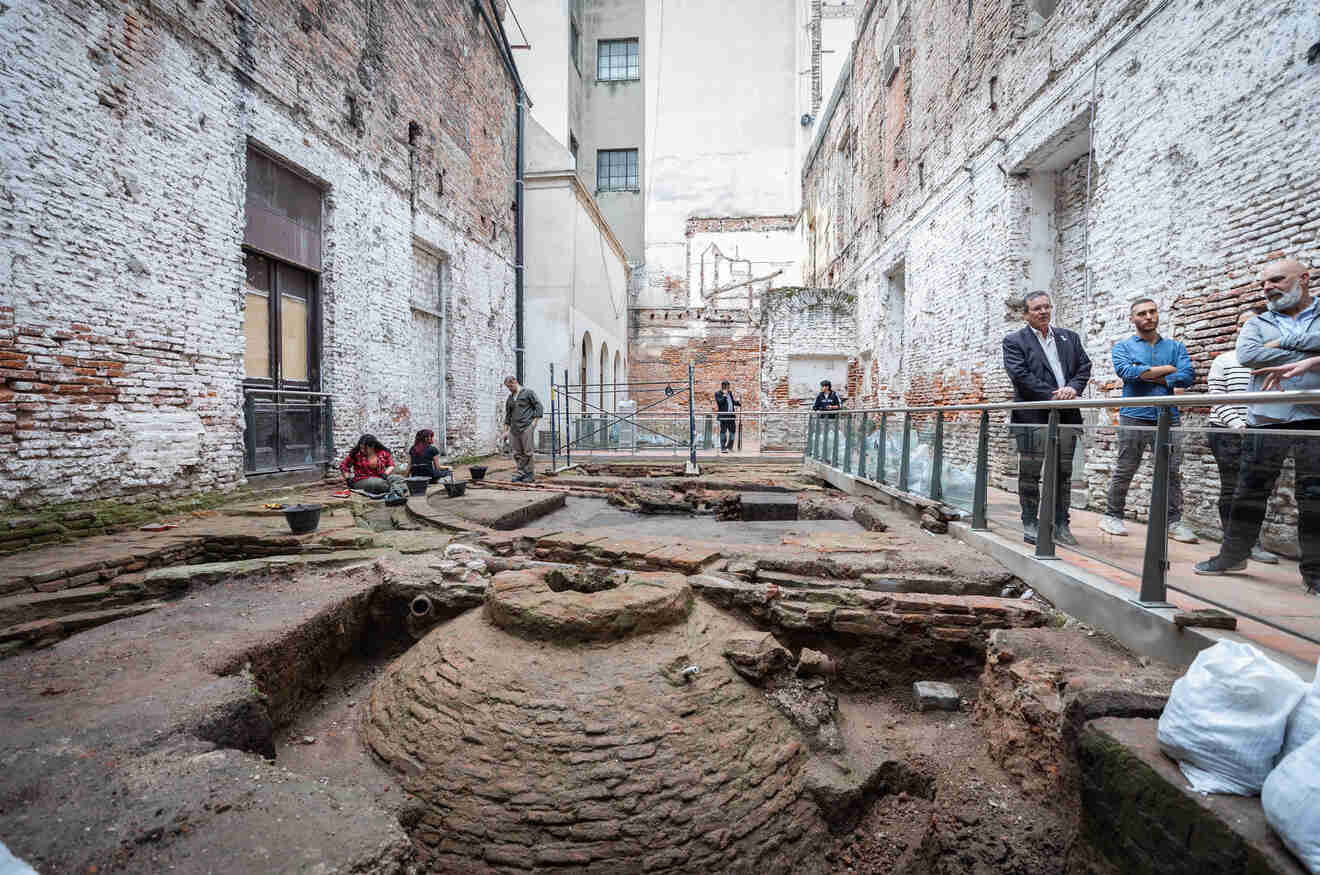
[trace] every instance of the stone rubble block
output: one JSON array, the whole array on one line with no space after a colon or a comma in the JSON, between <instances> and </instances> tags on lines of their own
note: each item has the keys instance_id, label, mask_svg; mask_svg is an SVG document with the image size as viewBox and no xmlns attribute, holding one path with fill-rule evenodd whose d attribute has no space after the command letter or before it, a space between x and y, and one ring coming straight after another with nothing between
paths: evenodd
<instances>
[{"instance_id":1,"label":"stone rubble block","mask_svg":"<svg viewBox=\"0 0 1320 875\"><path fill-rule=\"evenodd\" d=\"M917 706L919 711L937 710L956 711L960 708L961 698L957 690L950 684L932 681L918 681L913 683L913 691Z\"/></svg>"},{"instance_id":2,"label":"stone rubble block","mask_svg":"<svg viewBox=\"0 0 1320 875\"><path fill-rule=\"evenodd\" d=\"M762 683L768 678L788 670L793 662L792 654L776 640L773 635L768 633L744 633L729 637L724 643L723 654L735 671L755 683Z\"/></svg>"}]
</instances>

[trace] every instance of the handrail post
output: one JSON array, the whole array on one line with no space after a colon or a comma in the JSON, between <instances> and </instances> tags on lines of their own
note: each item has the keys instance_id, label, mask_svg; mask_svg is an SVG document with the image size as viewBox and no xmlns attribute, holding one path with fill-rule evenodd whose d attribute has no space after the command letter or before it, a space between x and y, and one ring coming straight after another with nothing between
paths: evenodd
<instances>
[{"instance_id":1,"label":"handrail post","mask_svg":"<svg viewBox=\"0 0 1320 875\"><path fill-rule=\"evenodd\" d=\"M843 472L849 474L852 472L852 454L854 439L853 429L854 429L854 415L850 412L846 414L847 418L846 427L846 438L843 465Z\"/></svg>"},{"instance_id":2,"label":"handrail post","mask_svg":"<svg viewBox=\"0 0 1320 875\"><path fill-rule=\"evenodd\" d=\"M878 437L878 450L877 473L876 482L884 484L886 477L887 435L888 411L881 412Z\"/></svg>"},{"instance_id":3,"label":"handrail post","mask_svg":"<svg viewBox=\"0 0 1320 875\"><path fill-rule=\"evenodd\" d=\"M808 416L803 458L804 462L814 458L813 451L813 440L815 428L815 414L809 412Z\"/></svg>"},{"instance_id":4,"label":"handrail post","mask_svg":"<svg viewBox=\"0 0 1320 875\"><path fill-rule=\"evenodd\" d=\"M944 450L944 425L945 415L943 411L938 411L936 417L934 439L932 454L930 488L930 499L937 501L942 500L942 470Z\"/></svg>"},{"instance_id":5,"label":"handrail post","mask_svg":"<svg viewBox=\"0 0 1320 875\"><path fill-rule=\"evenodd\" d=\"M907 492L909 487L911 437L911 415L908 411L904 413L902 444L898 485L898 489L903 492Z\"/></svg>"},{"instance_id":6,"label":"handrail post","mask_svg":"<svg viewBox=\"0 0 1320 875\"><path fill-rule=\"evenodd\" d=\"M1159 411L1153 461L1154 472L1141 584L1138 604L1147 607L1172 607L1167 601L1166 584L1168 567L1167 552L1168 504L1171 455L1171 408L1162 406Z\"/></svg>"},{"instance_id":7,"label":"handrail post","mask_svg":"<svg viewBox=\"0 0 1320 875\"><path fill-rule=\"evenodd\" d=\"M837 469L839 465L840 420L840 415L837 410L832 413L832 438L830 462L830 466Z\"/></svg>"},{"instance_id":8,"label":"handrail post","mask_svg":"<svg viewBox=\"0 0 1320 875\"><path fill-rule=\"evenodd\" d=\"M334 428L332 396L326 395L323 399L323 426L325 430L325 452L327 460L327 467L333 466L335 461L333 428Z\"/></svg>"},{"instance_id":9,"label":"handrail post","mask_svg":"<svg viewBox=\"0 0 1320 875\"><path fill-rule=\"evenodd\" d=\"M689 442L689 460L692 466L696 465L697 454L695 441L696 433L694 402L694 366L690 361L688 369L688 394Z\"/></svg>"},{"instance_id":10,"label":"handrail post","mask_svg":"<svg viewBox=\"0 0 1320 875\"><path fill-rule=\"evenodd\" d=\"M1035 557L1039 559L1056 559L1054 540L1055 507L1057 502L1057 477L1059 445L1058 435L1059 427L1059 410L1051 409L1049 415L1046 438L1046 449L1041 479L1038 530Z\"/></svg>"},{"instance_id":11,"label":"handrail post","mask_svg":"<svg viewBox=\"0 0 1320 875\"><path fill-rule=\"evenodd\" d=\"M858 429L859 441L858 451L857 474L859 478L866 478L867 470L866 466L867 454L867 441L868 435L867 431L868 417L867 412L862 412Z\"/></svg>"},{"instance_id":12,"label":"handrail post","mask_svg":"<svg viewBox=\"0 0 1320 875\"><path fill-rule=\"evenodd\" d=\"M552 460L551 472L555 471L557 467L557 436L556 432L557 422L556 393L556 389L554 377L554 365L552 361L549 365L551 412L550 419L550 436Z\"/></svg>"},{"instance_id":13,"label":"handrail post","mask_svg":"<svg viewBox=\"0 0 1320 875\"><path fill-rule=\"evenodd\" d=\"M988 472L989 411L983 410L980 415L972 515L972 530L977 531L987 531Z\"/></svg>"},{"instance_id":14,"label":"handrail post","mask_svg":"<svg viewBox=\"0 0 1320 875\"><path fill-rule=\"evenodd\" d=\"M571 457L571 445L573 440L571 430L571 419L569 410L568 375L567 367L564 371L565 403L565 434L566 444L565 448L566 458L566 467L572 468Z\"/></svg>"}]
</instances>

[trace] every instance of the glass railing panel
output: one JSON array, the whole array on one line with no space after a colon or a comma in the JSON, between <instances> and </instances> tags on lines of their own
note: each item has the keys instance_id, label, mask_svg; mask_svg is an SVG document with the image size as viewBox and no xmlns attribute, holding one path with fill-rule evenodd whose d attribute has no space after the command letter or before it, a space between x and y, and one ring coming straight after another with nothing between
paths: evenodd
<instances>
[{"instance_id":1,"label":"glass railing panel","mask_svg":"<svg viewBox=\"0 0 1320 875\"><path fill-rule=\"evenodd\" d=\"M967 514L971 514L973 506L979 432L979 414L965 414L961 416L947 416L943 427L942 460L940 467L941 501Z\"/></svg>"}]
</instances>

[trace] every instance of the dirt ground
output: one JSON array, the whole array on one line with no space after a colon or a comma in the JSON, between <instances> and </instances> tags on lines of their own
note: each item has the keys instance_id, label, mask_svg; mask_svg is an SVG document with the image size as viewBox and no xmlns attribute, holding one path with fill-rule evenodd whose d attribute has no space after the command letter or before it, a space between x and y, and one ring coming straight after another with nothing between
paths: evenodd
<instances>
[{"instance_id":1,"label":"dirt ground","mask_svg":"<svg viewBox=\"0 0 1320 875\"><path fill-rule=\"evenodd\" d=\"M832 872L916 875L1058 875L1076 828L1077 811L1027 797L987 755L985 739L966 705L959 712L917 711L910 696L896 690L894 696L840 696L840 708L849 745L880 745L930 775L933 780L933 799L903 792L878 798L852 834L837 837L824 852ZM967 703L976 701L976 682L959 681L954 683Z\"/></svg>"}]
</instances>

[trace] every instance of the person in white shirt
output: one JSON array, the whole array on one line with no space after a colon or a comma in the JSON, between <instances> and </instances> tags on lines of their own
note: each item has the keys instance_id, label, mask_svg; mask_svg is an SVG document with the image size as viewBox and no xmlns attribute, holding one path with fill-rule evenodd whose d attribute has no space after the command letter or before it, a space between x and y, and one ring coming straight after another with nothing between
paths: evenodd
<instances>
[{"instance_id":1,"label":"person in white shirt","mask_svg":"<svg viewBox=\"0 0 1320 875\"><path fill-rule=\"evenodd\" d=\"M1207 434L1207 440L1219 470L1220 482L1218 509L1222 530L1227 533L1231 516L1233 497L1239 481L1243 450L1243 433L1248 426L1246 405L1221 404L1213 406L1209 418L1210 430ZM1235 349L1230 349L1213 359L1207 378L1207 391L1213 395L1250 392L1252 371L1239 363ZM1279 560L1275 554L1265 550L1258 540L1251 550L1250 558L1254 561L1276 565ZM1238 329L1257 314L1259 310L1245 310L1237 321Z\"/></svg>"}]
</instances>

